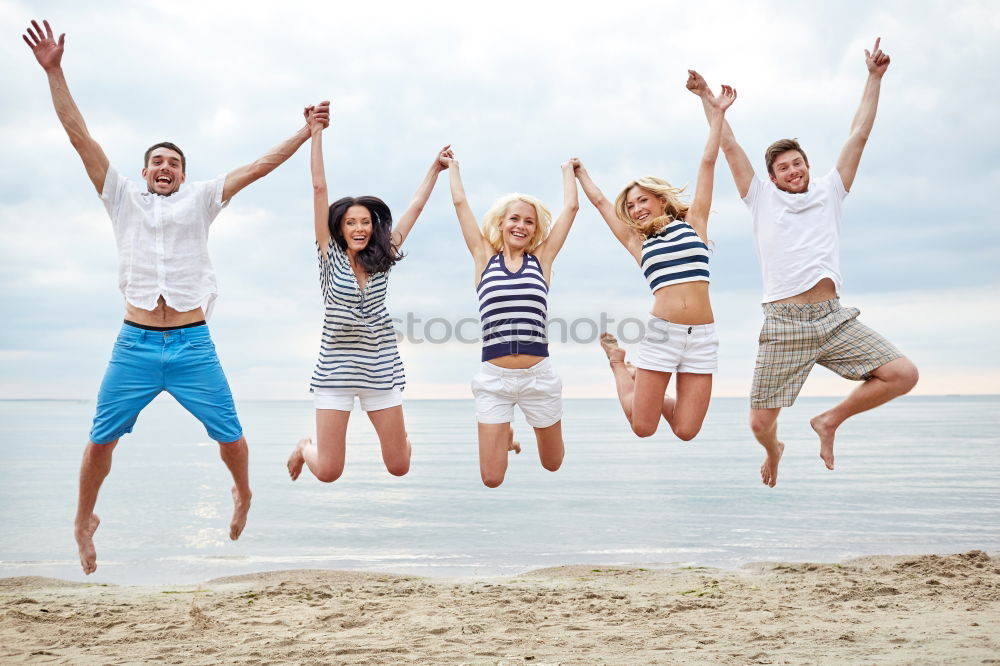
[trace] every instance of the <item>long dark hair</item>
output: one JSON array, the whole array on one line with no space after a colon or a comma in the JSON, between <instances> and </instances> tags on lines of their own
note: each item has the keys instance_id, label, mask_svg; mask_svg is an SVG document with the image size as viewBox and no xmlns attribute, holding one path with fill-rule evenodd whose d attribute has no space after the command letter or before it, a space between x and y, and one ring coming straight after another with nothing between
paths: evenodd
<instances>
[{"instance_id":1,"label":"long dark hair","mask_svg":"<svg viewBox=\"0 0 1000 666\"><path fill-rule=\"evenodd\" d=\"M347 250L347 243L341 228L342 219L351 206L358 205L365 207L372 217L372 232L367 245L357 256L358 261L368 274L387 272L404 256L392 240L392 219L390 210L386 203L374 196L361 196L359 197L344 197L332 203L329 210L328 225L332 236L342 250Z\"/></svg>"}]
</instances>

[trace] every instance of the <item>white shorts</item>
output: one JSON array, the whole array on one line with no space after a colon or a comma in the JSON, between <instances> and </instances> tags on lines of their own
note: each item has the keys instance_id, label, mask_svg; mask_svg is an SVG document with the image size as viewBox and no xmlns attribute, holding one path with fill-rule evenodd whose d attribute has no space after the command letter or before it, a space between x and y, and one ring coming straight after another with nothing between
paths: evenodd
<instances>
[{"instance_id":1,"label":"white shorts","mask_svg":"<svg viewBox=\"0 0 1000 666\"><path fill-rule=\"evenodd\" d=\"M394 407L402 404L402 394L399 388L385 390L373 389L323 388L313 388L315 409L329 409L352 412L356 396L359 397L362 410L368 412Z\"/></svg>"},{"instance_id":2,"label":"white shorts","mask_svg":"<svg viewBox=\"0 0 1000 666\"><path fill-rule=\"evenodd\" d=\"M641 342L635 362L637 368L662 372L677 373L712 374L717 371L719 342L714 323L710 324L688 326L669 322L658 318L650 318L648 333Z\"/></svg>"},{"instance_id":3,"label":"white shorts","mask_svg":"<svg viewBox=\"0 0 1000 666\"><path fill-rule=\"evenodd\" d=\"M474 377L471 384L476 403L477 418L479 423L488 424L510 423L513 419L515 404L520 407L529 425L536 428L549 427L562 419L562 382L548 359L544 359L528 369L506 369L484 361L479 371Z\"/></svg>"}]
</instances>

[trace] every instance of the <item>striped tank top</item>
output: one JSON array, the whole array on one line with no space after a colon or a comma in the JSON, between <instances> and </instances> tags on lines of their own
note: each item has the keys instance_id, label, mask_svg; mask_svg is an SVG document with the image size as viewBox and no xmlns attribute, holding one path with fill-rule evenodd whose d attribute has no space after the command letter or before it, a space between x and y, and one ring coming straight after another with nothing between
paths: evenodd
<instances>
[{"instance_id":1,"label":"striped tank top","mask_svg":"<svg viewBox=\"0 0 1000 666\"><path fill-rule=\"evenodd\" d=\"M681 283L697 281L709 281L708 259L709 255L707 246L688 223L682 220L674 220L666 227L643 241L641 256L641 266L646 279L654 293L660 288Z\"/></svg>"},{"instance_id":2,"label":"striped tank top","mask_svg":"<svg viewBox=\"0 0 1000 666\"><path fill-rule=\"evenodd\" d=\"M477 289L482 329L482 362L512 354L527 354L545 357L549 356L546 331L547 317L547 298L548 288L540 264L534 255L524 254L520 269L516 272L508 271L502 252L491 257L482 274Z\"/></svg>"},{"instance_id":3,"label":"striped tank top","mask_svg":"<svg viewBox=\"0 0 1000 666\"><path fill-rule=\"evenodd\" d=\"M331 238L323 256L324 250L318 248L320 265L320 283L325 303L325 313L319 358L311 380L311 388L376 389L380 390L403 389L405 385L405 376L391 320L384 304L388 282L388 272L375 273L369 276L364 288L360 288L345 251Z\"/></svg>"}]
</instances>

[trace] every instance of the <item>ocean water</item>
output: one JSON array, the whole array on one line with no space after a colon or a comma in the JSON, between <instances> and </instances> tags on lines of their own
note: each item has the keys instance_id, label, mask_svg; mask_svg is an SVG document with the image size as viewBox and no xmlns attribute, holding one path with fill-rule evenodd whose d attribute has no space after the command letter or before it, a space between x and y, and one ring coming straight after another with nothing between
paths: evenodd
<instances>
[{"instance_id":1,"label":"ocean water","mask_svg":"<svg viewBox=\"0 0 1000 666\"><path fill-rule=\"evenodd\" d=\"M507 575L559 564L736 566L759 560L832 561L869 554L954 553L976 548L1000 552L1000 397L905 397L847 422L839 431L836 472L823 468L808 418L835 403L833 398L804 398L781 414L781 435L787 447L776 489L762 487L757 472L764 453L748 431L745 399L714 399L702 434L693 442L676 441L665 424L655 436L642 441L632 435L615 400L567 400L563 424L567 451L563 469L553 474L540 467L531 430L522 420L514 423L524 453L512 457L504 486L491 491L479 479L473 401L411 401L403 405L414 450L411 473L399 479L385 472L373 429L362 411L352 414L345 474L334 484L317 483L306 470L295 484L288 479L284 461L297 439L314 431L314 412L310 402L243 402L238 405L250 444L254 503L244 535L237 543L227 540L231 481L214 445L194 419L165 394L144 411L134 433L121 441L96 508L103 522L96 536L99 570L87 579L81 573L72 534L78 467L93 409L91 401L0 401L0 576L39 575L96 582L165 584L198 582L219 576L279 569L324 568L467 577Z\"/></svg>"}]
</instances>

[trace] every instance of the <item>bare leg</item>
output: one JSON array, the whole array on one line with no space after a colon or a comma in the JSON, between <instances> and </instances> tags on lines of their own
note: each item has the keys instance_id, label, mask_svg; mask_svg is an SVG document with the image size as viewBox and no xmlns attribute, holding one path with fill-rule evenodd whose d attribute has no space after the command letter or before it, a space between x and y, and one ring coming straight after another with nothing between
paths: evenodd
<instances>
[{"instance_id":1,"label":"bare leg","mask_svg":"<svg viewBox=\"0 0 1000 666\"><path fill-rule=\"evenodd\" d=\"M245 437L241 436L239 440L227 443L219 442L220 448L220 456L232 475L234 481L234 485L231 490L234 503L234 510L230 526L230 540L237 540L244 529L250 507L252 494L249 486L248 469L248 449Z\"/></svg>"},{"instance_id":2,"label":"bare leg","mask_svg":"<svg viewBox=\"0 0 1000 666\"><path fill-rule=\"evenodd\" d=\"M389 473L395 476L405 475L409 470L411 455L411 445L408 439L404 422L402 405L366 412L375 429L380 441L383 460Z\"/></svg>"},{"instance_id":3,"label":"bare leg","mask_svg":"<svg viewBox=\"0 0 1000 666\"><path fill-rule=\"evenodd\" d=\"M811 419L810 424L820 439L820 456L828 469L834 470L834 441L837 428L848 418L854 415L874 408L910 391L915 385L918 379L918 371L914 364L906 358L897 358L872 371L871 377L856 388L839 404Z\"/></svg>"},{"instance_id":4,"label":"bare leg","mask_svg":"<svg viewBox=\"0 0 1000 666\"><path fill-rule=\"evenodd\" d=\"M683 441L689 441L697 435L701 428L710 403L713 377L711 374L677 373L677 397L676 402L665 396L662 405L666 413L667 401L671 400L671 415L667 420L676 436Z\"/></svg>"},{"instance_id":5,"label":"bare leg","mask_svg":"<svg viewBox=\"0 0 1000 666\"><path fill-rule=\"evenodd\" d=\"M561 429L561 420L552 425L542 428L534 428L538 448L538 452L541 463L544 468L553 472L558 470L563 462L564 454L564 444Z\"/></svg>"},{"instance_id":6,"label":"bare leg","mask_svg":"<svg viewBox=\"0 0 1000 666\"><path fill-rule=\"evenodd\" d=\"M784 444L777 439L777 421L780 408L770 408L766 409L751 409L750 421L753 433L758 442L765 448L766 458L760 469L762 483L770 487L774 487L777 480L778 466L784 450Z\"/></svg>"},{"instance_id":7,"label":"bare leg","mask_svg":"<svg viewBox=\"0 0 1000 666\"><path fill-rule=\"evenodd\" d=\"M80 471L79 482L78 507L74 525L74 532L78 547L80 561L84 573L88 575L96 570L96 551L93 541L93 536L100 523L99 518L94 512L99 491L104 480L110 471L113 451L118 440L103 444L95 444L89 441L84 453Z\"/></svg>"},{"instance_id":8,"label":"bare leg","mask_svg":"<svg viewBox=\"0 0 1000 666\"><path fill-rule=\"evenodd\" d=\"M508 455L513 443L513 432L510 422L497 424L478 424L479 451L481 478L487 487L495 488L503 483L508 464Z\"/></svg>"},{"instance_id":9,"label":"bare leg","mask_svg":"<svg viewBox=\"0 0 1000 666\"><path fill-rule=\"evenodd\" d=\"M337 480L343 472L346 448L346 433L350 411L327 409L316 409L316 415L318 444L314 445L311 438L307 437L300 440L286 462L292 481L297 480L304 463L319 481L328 483Z\"/></svg>"}]
</instances>

